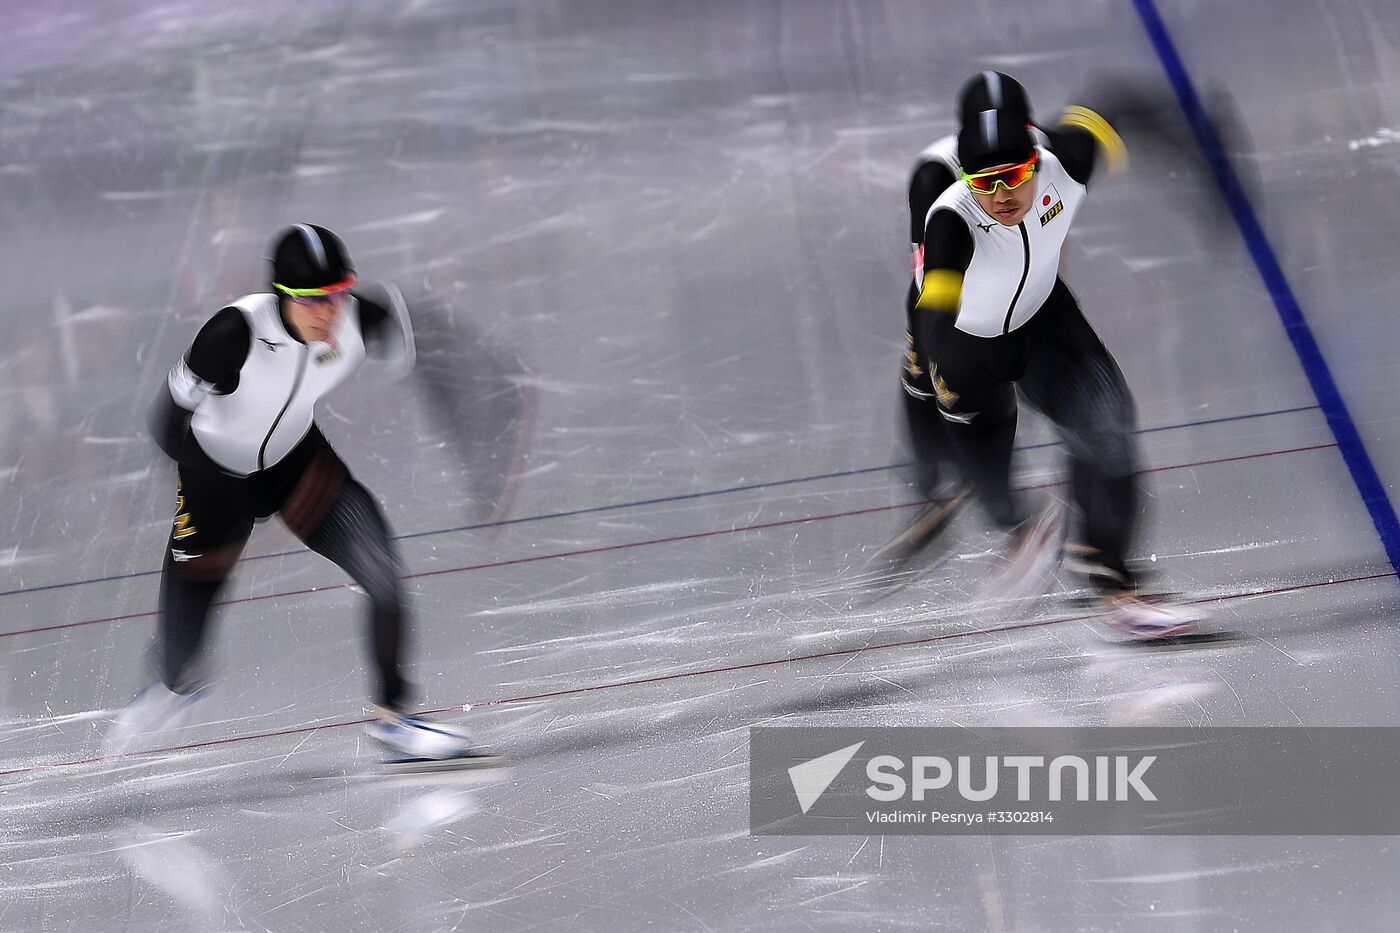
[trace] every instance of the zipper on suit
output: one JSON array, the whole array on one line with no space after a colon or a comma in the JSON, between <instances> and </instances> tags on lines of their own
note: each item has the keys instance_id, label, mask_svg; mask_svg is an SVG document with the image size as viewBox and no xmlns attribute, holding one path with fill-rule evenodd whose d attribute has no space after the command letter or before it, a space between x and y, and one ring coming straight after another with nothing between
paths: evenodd
<instances>
[{"instance_id":1,"label":"zipper on suit","mask_svg":"<svg viewBox=\"0 0 1400 933\"><path fill-rule=\"evenodd\" d=\"M298 347L299 362L297 372L289 395L271 426L259 449L257 462L259 471L266 469L265 456L267 446L293 400L305 372L309 346L303 345Z\"/></svg>"},{"instance_id":2,"label":"zipper on suit","mask_svg":"<svg viewBox=\"0 0 1400 933\"><path fill-rule=\"evenodd\" d=\"M1022 236L1024 255L1024 263L1022 276L1006 314L1002 334L1009 333L1010 325L1016 305L1027 281L1031 262L1029 236L1023 220L1017 226Z\"/></svg>"}]
</instances>

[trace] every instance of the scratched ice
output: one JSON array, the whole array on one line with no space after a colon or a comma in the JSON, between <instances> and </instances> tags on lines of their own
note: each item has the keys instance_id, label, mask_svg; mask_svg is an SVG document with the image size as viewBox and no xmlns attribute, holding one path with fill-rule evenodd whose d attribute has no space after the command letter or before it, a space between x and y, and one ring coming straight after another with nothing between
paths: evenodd
<instances>
[{"instance_id":1,"label":"scratched ice","mask_svg":"<svg viewBox=\"0 0 1400 933\"><path fill-rule=\"evenodd\" d=\"M0 929L11 930L1079 930L1371 930L1394 926L1398 856L1386 839L758 838L747 833L747 727L756 724L1391 724L1398 710L1395 571L1261 276L1202 173L1143 153L1130 180L1095 186L1064 271L1138 396L1148 498L1139 550L1161 588L1205 598L1236 640L1179 651L1127 651L1085 620L1021 627L1081 615L1062 594L1028 610L970 603L995 541L969 512L947 565L876 600L858 580L865 556L910 515L896 416L906 265L904 186L913 154L951 127L951 93L969 71L997 66L1023 77L1044 120L1072 96L1087 60L1164 80L1134 3L850 3L444 2L62 2L6 6L0 168L8 297L0 349L3 627ZM409 576L422 707L445 709L507 755L507 767L472 775L385 778L359 725L366 693L359 595L273 521L259 527L222 610L213 649L218 688L163 756L98 761L105 721L140 686L174 477L143 434L141 412L201 321L234 295L261 287L263 244L277 225L306 218L342 232L365 276L399 280L423 314L423 368L406 383L366 373L323 411L322 427L391 516ZM1384 0L1332 6L1162 2L1160 10L1193 78L1232 91L1257 153L1244 162L1264 227L1384 486L1398 480L1392 204L1400 107L1400 26ZM1023 418L1018 482L1054 484L1064 471L1043 424Z\"/></svg>"}]
</instances>

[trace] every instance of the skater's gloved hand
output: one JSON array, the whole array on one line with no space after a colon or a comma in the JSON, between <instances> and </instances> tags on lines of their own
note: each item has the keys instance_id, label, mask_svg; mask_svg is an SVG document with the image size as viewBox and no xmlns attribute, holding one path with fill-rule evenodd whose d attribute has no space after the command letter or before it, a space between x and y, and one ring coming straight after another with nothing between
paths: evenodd
<instances>
[{"instance_id":1,"label":"skater's gloved hand","mask_svg":"<svg viewBox=\"0 0 1400 933\"><path fill-rule=\"evenodd\" d=\"M364 283L352 291L358 303L361 330L366 340L366 349L371 356L388 364L395 378L406 375L416 363L416 347L413 325L408 306L399 288L391 281Z\"/></svg>"},{"instance_id":2,"label":"skater's gloved hand","mask_svg":"<svg viewBox=\"0 0 1400 933\"><path fill-rule=\"evenodd\" d=\"M1230 199L1241 195L1259 210L1260 202L1254 147L1239 109L1228 89L1217 83L1200 82L1196 112L1188 115L1171 89L1159 80L1130 75L1101 73L1090 77L1074 101L1098 114L1119 133L1136 160L1143 159L1151 172L1169 173L1174 189L1187 196L1174 197L1167 202L1196 219L1204 235L1211 240L1234 232L1229 220ZM1228 165L1240 188L1221 198L1212 164Z\"/></svg>"},{"instance_id":3,"label":"skater's gloved hand","mask_svg":"<svg viewBox=\"0 0 1400 933\"><path fill-rule=\"evenodd\" d=\"M149 414L148 424L153 438L162 451L173 460L183 466L226 471L206 454L193 434L191 427L192 411L176 403L168 386L163 384Z\"/></svg>"}]
</instances>

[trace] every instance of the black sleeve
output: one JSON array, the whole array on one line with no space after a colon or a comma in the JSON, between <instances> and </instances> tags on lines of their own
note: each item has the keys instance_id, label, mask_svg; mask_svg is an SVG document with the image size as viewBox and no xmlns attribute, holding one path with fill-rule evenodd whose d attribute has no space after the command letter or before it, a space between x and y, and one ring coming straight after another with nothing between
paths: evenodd
<instances>
[{"instance_id":1,"label":"black sleeve","mask_svg":"<svg viewBox=\"0 0 1400 933\"><path fill-rule=\"evenodd\" d=\"M1098 144L1092 135L1086 130L1074 127L1061 126L1054 129L1042 130L1049 141L1049 149L1058 158L1070 177L1081 184L1087 185L1095 167Z\"/></svg>"},{"instance_id":2,"label":"black sleeve","mask_svg":"<svg viewBox=\"0 0 1400 933\"><path fill-rule=\"evenodd\" d=\"M182 465L216 469L221 469L200 447L190 428L193 409L207 391L231 391L236 387L240 371L248 355L252 338L251 330L243 313L236 308L228 307L221 310L202 327L191 346L157 393L148 421L153 438L164 453ZM177 398L172 383L178 383L182 398Z\"/></svg>"},{"instance_id":3,"label":"black sleeve","mask_svg":"<svg viewBox=\"0 0 1400 933\"><path fill-rule=\"evenodd\" d=\"M950 169L939 160L931 160L922 163L915 169L910 182L908 199L910 212L910 244L924 243L925 223L929 209L937 199L956 179Z\"/></svg>"},{"instance_id":4,"label":"black sleeve","mask_svg":"<svg viewBox=\"0 0 1400 933\"><path fill-rule=\"evenodd\" d=\"M250 351L252 338L251 329L244 314L236 307L226 307L213 316L199 331L185 357L185 362L192 373L200 379L215 386L227 384L237 376Z\"/></svg>"},{"instance_id":5,"label":"black sleeve","mask_svg":"<svg viewBox=\"0 0 1400 933\"><path fill-rule=\"evenodd\" d=\"M973 239L966 222L956 212L941 208L930 216L924 232L923 241L925 245L924 268L926 272L939 269L946 269L964 273L969 266L973 255Z\"/></svg>"},{"instance_id":6,"label":"black sleeve","mask_svg":"<svg viewBox=\"0 0 1400 933\"><path fill-rule=\"evenodd\" d=\"M358 305L361 333L368 337L377 336L386 323L394 322L393 313L378 301L368 295L360 289L352 290L352 295L356 298Z\"/></svg>"},{"instance_id":7,"label":"black sleeve","mask_svg":"<svg viewBox=\"0 0 1400 933\"><path fill-rule=\"evenodd\" d=\"M971 262L974 249L972 235L965 221L955 212L948 210L937 210L929 217L925 232L924 266L926 280L929 273L940 270L965 273ZM916 308L913 313L915 350L926 359L933 359L929 351L937 345L939 329L955 319L955 315L936 310Z\"/></svg>"}]
</instances>

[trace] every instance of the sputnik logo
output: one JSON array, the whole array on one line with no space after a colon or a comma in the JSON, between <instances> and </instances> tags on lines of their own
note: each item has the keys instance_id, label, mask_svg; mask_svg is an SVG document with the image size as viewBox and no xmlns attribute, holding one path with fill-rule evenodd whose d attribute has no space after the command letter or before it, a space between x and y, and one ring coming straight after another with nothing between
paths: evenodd
<instances>
[{"instance_id":1,"label":"sputnik logo","mask_svg":"<svg viewBox=\"0 0 1400 933\"><path fill-rule=\"evenodd\" d=\"M804 816L829 787L865 742L861 742L836 751L807 761L788 769L788 773Z\"/></svg>"}]
</instances>

